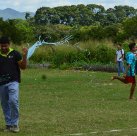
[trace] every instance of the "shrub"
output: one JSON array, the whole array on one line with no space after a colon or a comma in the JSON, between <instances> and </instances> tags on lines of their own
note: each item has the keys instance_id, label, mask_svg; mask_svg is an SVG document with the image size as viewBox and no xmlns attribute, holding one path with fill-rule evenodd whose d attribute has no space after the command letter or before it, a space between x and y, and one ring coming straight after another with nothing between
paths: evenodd
<instances>
[{"instance_id":1,"label":"shrub","mask_svg":"<svg viewBox=\"0 0 137 136\"><path fill-rule=\"evenodd\" d=\"M99 44L98 42L98 45L94 43L88 42L89 43L84 42L86 43L80 43L78 48L74 46L68 45L70 46L63 45L59 46L55 46L51 48L49 47L42 47L38 48L36 52L33 55L30 60L34 62L32 63L45 63L49 62L54 66L52 67L57 67L63 69L70 67L76 66L80 66L90 64L92 63L109 64L113 62L115 55L115 50L107 44Z\"/></svg>"},{"instance_id":2,"label":"shrub","mask_svg":"<svg viewBox=\"0 0 137 136\"><path fill-rule=\"evenodd\" d=\"M109 48L104 45L100 45L96 50L96 54L95 57L98 62L105 63L109 63L113 61L114 59L115 53L114 49Z\"/></svg>"}]
</instances>

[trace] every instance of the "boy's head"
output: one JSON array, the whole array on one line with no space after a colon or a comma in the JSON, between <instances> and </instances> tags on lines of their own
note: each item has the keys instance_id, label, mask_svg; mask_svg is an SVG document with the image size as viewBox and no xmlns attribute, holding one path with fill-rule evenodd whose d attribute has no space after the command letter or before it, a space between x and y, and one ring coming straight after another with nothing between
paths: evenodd
<instances>
[{"instance_id":1,"label":"boy's head","mask_svg":"<svg viewBox=\"0 0 137 136\"><path fill-rule=\"evenodd\" d=\"M8 37L6 36L2 36L0 39L0 44L10 44L10 41Z\"/></svg>"},{"instance_id":2,"label":"boy's head","mask_svg":"<svg viewBox=\"0 0 137 136\"><path fill-rule=\"evenodd\" d=\"M5 54L9 52L10 41L8 37L4 36L3 35L0 39L0 46L1 52Z\"/></svg>"},{"instance_id":3,"label":"boy's head","mask_svg":"<svg viewBox=\"0 0 137 136\"><path fill-rule=\"evenodd\" d=\"M122 48L122 46L119 42L117 45L118 50Z\"/></svg>"},{"instance_id":4,"label":"boy's head","mask_svg":"<svg viewBox=\"0 0 137 136\"><path fill-rule=\"evenodd\" d=\"M129 46L130 51L134 52L136 49L136 43L130 43Z\"/></svg>"}]
</instances>

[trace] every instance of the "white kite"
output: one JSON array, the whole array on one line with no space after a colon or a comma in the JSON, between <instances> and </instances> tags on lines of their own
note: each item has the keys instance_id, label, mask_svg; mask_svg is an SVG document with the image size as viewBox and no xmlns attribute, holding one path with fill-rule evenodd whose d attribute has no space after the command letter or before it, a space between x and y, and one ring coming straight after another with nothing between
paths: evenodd
<instances>
[{"instance_id":1,"label":"white kite","mask_svg":"<svg viewBox=\"0 0 137 136\"><path fill-rule=\"evenodd\" d=\"M54 43L50 42L45 42L44 40L42 41L40 40L41 36L40 38L39 36L39 40L36 42L28 49L27 58L28 60L30 58L38 47L44 45L50 45L48 46L52 45L57 46L61 45L65 43L69 43L69 39L70 41L72 39L72 35L64 37L61 41L57 42L52 42Z\"/></svg>"}]
</instances>

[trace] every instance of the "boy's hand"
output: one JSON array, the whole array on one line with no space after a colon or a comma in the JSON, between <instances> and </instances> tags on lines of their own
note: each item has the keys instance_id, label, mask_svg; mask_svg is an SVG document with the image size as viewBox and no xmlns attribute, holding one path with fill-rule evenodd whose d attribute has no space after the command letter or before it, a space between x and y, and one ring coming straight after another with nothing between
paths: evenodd
<instances>
[{"instance_id":1,"label":"boy's hand","mask_svg":"<svg viewBox=\"0 0 137 136\"><path fill-rule=\"evenodd\" d=\"M28 49L25 47L22 49L23 55L27 55Z\"/></svg>"}]
</instances>

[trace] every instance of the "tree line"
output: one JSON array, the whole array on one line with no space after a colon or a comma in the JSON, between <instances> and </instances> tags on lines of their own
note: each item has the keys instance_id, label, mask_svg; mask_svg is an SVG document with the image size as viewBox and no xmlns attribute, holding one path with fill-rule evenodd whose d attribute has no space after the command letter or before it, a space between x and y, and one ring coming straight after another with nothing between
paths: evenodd
<instances>
[{"instance_id":1,"label":"tree line","mask_svg":"<svg viewBox=\"0 0 137 136\"><path fill-rule=\"evenodd\" d=\"M80 5L62 6L52 8L46 7L42 7L37 10L34 19L35 17L35 23L38 24L45 24L43 25L50 24L63 24L72 26L77 25L85 26L96 25L100 24L100 25L104 26L113 25L111 24L121 23L125 18L129 18L133 17L137 15L137 9L132 8L134 7L126 6L115 6L114 8L110 8L106 10L102 5L91 4L87 5L79 4Z\"/></svg>"},{"instance_id":2,"label":"tree line","mask_svg":"<svg viewBox=\"0 0 137 136\"><path fill-rule=\"evenodd\" d=\"M32 42L36 41L40 35L41 35L44 40L45 36L49 42L52 41L52 42L57 41L66 36L67 35L73 35L73 42L77 41L96 40L109 39L113 41L114 42L122 42L127 39L132 38L136 38L137 34L137 9L134 8L129 6L115 6L114 8L110 8L106 10L103 6L99 5L91 4L87 5L79 4L81 5L61 6L53 8L46 7L38 8L34 17L30 17L28 13L26 13L26 20L16 19L2 20L4 19L0 18L0 35L8 35L11 39L13 43L18 44Z\"/></svg>"}]
</instances>

